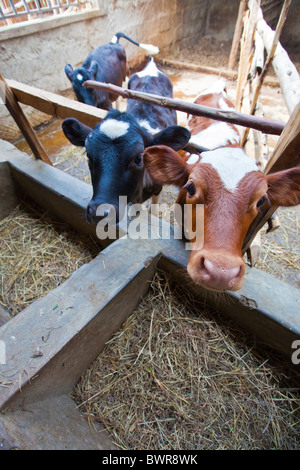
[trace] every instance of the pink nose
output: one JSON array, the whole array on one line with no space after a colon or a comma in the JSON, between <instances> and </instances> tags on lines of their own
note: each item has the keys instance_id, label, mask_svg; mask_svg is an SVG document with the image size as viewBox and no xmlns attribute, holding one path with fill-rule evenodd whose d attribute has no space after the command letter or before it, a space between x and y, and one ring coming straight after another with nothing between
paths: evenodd
<instances>
[{"instance_id":1,"label":"pink nose","mask_svg":"<svg viewBox=\"0 0 300 470\"><path fill-rule=\"evenodd\" d=\"M216 290L236 290L240 288L242 284L243 280L244 270L244 264L242 260L238 258L234 259L234 263L231 259L229 263L219 263L215 261L216 260L212 261L201 255L200 262L200 266L198 266L199 272L198 272L200 283L205 286L211 289Z\"/></svg>"}]
</instances>

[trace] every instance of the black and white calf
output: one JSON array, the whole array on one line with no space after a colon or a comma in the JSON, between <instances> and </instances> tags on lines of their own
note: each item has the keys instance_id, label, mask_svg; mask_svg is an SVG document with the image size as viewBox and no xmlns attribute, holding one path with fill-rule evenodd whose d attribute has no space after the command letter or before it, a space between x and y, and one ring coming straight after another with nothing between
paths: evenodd
<instances>
[{"instance_id":1,"label":"black and white calf","mask_svg":"<svg viewBox=\"0 0 300 470\"><path fill-rule=\"evenodd\" d=\"M112 102L116 100L117 96L102 91L90 89L85 89L82 85L85 80L94 80L102 82L111 83L121 87L126 77L126 53L124 47L119 42L119 38L124 38L136 45L144 49L151 55L160 52L155 46L139 43L135 41L123 33L117 33L109 43L97 47L88 55L81 67L74 70L70 64L65 65L65 72L67 76L72 83L74 91L78 101L100 108L108 110L112 108Z\"/></svg>"},{"instance_id":2,"label":"black and white calf","mask_svg":"<svg viewBox=\"0 0 300 470\"><path fill-rule=\"evenodd\" d=\"M93 130L75 119L69 118L63 121L62 127L65 135L72 144L86 147L93 188L93 196L87 207L87 218L89 222L96 222L100 219L96 216L97 207L102 204L111 204L115 209L117 222L119 218L119 196L127 196L127 203L141 203L152 196L160 193L162 186L153 182L144 166L142 156L145 148L154 145L165 145L177 150L182 149L189 142L190 132L186 129L177 125L176 112L162 107L135 101L129 100L127 106L127 111L123 113L113 109ZM156 67L152 57L144 70L131 76L128 85L132 89L151 92L162 96L171 97L173 93L173 88L170 79Z\"/></svg>"}]
</instances>

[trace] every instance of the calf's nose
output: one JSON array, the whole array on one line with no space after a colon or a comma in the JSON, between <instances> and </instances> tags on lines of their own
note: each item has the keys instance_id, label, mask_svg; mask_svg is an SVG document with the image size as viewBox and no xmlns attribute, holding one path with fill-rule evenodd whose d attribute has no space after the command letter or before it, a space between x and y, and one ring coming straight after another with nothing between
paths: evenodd
<instances>
[{"instance_id":1,"label":"calf's nose","mask_svg":"<svg viewBox=\"0 0 300 470\"><path fill-rule=\"evenodd\" d=\"M212 260L205 256L201 256L199 262L198 269L199 279L201 280L201 284L213 290L238 290L242 285L245 268L242 259L238 258L224 262L224 259L220 262L216 259Z\"/></svg>"},{"instance_id":2,"label":"calf's nose","mask_svg":"<svg viewBox=\"0 0 300 470\"><path fill-rule=\"evenodd\" d=\"M116 215L117 211L115 207L106 204L102 205L96 202L92 201L88 204L86 211L86 216L89 223L97 223L104 219L105 218L107 218L107 222L117 223L116 222Z\"/></svg>"}]
</instances>

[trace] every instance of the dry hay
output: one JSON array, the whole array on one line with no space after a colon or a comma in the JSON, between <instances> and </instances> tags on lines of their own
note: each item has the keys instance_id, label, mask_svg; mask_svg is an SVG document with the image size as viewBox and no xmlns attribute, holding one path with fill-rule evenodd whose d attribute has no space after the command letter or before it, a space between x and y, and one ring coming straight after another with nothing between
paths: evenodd
<instances>
[{"instance_id":1,"label":"dry hay","mask_svg":"<svg viewBox=\"0 0 300 470\"><path fill-rule=\"evenodd\" d=\"M278 212L280 220L280 227L274 232L268 234L264 234L264 228L262 231L262 242L259 260L256 267L265 271L286 282L295 287L300 287L300 205L299 207L283 208L279 208Z\"/></svg>"},{"instance_id":2,"label":"dry hay","mask_svg":"<svg viewBox=\"0 0 300 470\"><path fill-rule=\"evenodd\" d=\"M102 352L87 371L82 376L71 394L90 422L101 421L110 432L116 444L125 449L143 450L250 449L300 449L300 403L299 372L288 362L276 357L264 349L259 349L254 338L214 312L210 311L180 286L171 281L161 273L157 273L152 283L149 294L107 344Z\"/></svg>"},{"instance_id":3,"label":"dry hay","mask_svg":"<svg viewBox=\"0 0 300 470\"><path fill-rule=\"evenodd\" d=\"M38 298L44 295L50 290L55 288L64 281L77 269L83 264L88 262L99 252L99 248L93 243L91 239L80 235L71 229L67 224L56 221L46 212L32 204L28 205L24 203L18 206L11 214L0 222L0 235L1 239L0 250L0 268L1 284L0 299L1 305L9 310L10 315L14 316Z\"/></svg>"}]
</instances>

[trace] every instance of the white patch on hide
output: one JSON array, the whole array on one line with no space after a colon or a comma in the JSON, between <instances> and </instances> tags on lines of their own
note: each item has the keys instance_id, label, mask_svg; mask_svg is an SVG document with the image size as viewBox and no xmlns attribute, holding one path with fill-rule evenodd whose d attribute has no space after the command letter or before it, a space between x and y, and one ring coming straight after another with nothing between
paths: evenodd
<instances>
[{"instance_id":1,"label":"white patch on hide","mask_svg":"<svg viewBox=\"0 0 300 470\"><path fill-rule=\"evenodd\" d=\"M200 157L198 156L200 155L195 154L191 154L186 163L192 165L190 164L194 164L198 162Z\"/></svg>"},{"instance_id":2,"label":"white patch on hide","mask_svg":"<svg viewBox=\"0 0 300 470\"><path fill-rule=\"evenodd\" d=\"M153 128L149 123L147 120L139 120L138 122L140 126L147 130L147 131L153 135L159 132L160 132L161 129L159 128Z\"/></svg>"},{"instance_id":3,"label":"white patch on hide","mask_svg":"<svg viewBox=\"0 0 300 470\"><path fill-rule=\"evenodd\" d=\"M109 119L107 120L102 122L99 128L100 131L113 140L126 134L128 130L129 126L129 123L113 119Z\"/></svg>"},{"instance_id":4,"label":"white patch on hide","mask_svg":"<svg viewBox=\"0 0 300 470\"><path fill-rule=\"evenodd\" d=\"M223 145L228 145L228 143L235 144L239 142L239 136L236 132L231 126L224 122L218 122L213 124L204 130L195 135L192 135L190 141L198 145L211 149L211 150L219 147Z\"/></svg>"},{"instance_id":5,"label":"white patch on hide","mask_svg":"<svg viewBox=\"0 0 300 470\"><path fill-rule=\"evenodd\" d=\"M224 98L221 97L219 100L219 108L222 110L228 111L232 111L234 109L231 105L231 107L225 102Z\"/></svg>"},{"instance_id":6,"label":"white patch on hide","mask_svg":"<svg viewBox=\"0 0 300 470\"><path fill-rule=\"evenodd\" d=\"M219 79L214 82L211 87L209 87L200 92L196 99L201 96L207 95L209 94L222 93L225 95L226 84L224 80L223 79Z\"/></svg>"},{"instance_id":7,"label":"white patch on hide","mask_svg":"<svg viewBox=\"0 0 300 470\"><path fill-rule=\"evenodd\" d=\"M227 147L203 153L202 156L201 163L210 164L218 173L225 187L229 190L235 192L240 181L247 173L254 171L259 171L257 166L255 160L247 156L243 150L239 148L233 148Z\"/></svg>"},{"instance_id":8,"label":"white patch on hide","mask_svg":"<svg viewBox=\"0 0 300 470\"><path fill-rule=\"evenodd\" d=\"M79 72L76 77L79 81L82 81L83 79L83 77Z\"/></svg>"},{"instance_id":9,"label":"white patch on hide","mask_svg":"<svg viewBox=\"0 0 300 470\"><path fill-rule=\"evenodd\" d=\"M142 78L143 77L147 76L158 77L159 71L152 57L150 61L147 65L143 70L137 73L138 77Z\"/></svg>"}]
</instances>

